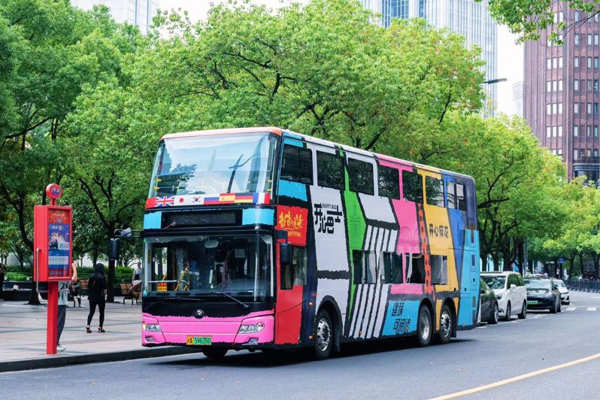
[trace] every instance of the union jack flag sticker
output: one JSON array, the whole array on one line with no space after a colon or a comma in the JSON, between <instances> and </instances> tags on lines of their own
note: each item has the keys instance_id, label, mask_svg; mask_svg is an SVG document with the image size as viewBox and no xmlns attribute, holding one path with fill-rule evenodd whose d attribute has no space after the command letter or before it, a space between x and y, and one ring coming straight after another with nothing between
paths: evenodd
<instances>
[{"instance_id":1,"label":"union jack flag sticker","mask_svg":"<svg viewBox=\"0 0 600 400\"><path fill-rule=\"evenodd\" d=\"M158 207L164 207L173 206L174 204L174 196L169 196L171 197L165 196L161 197L156 197L156 201L155 206Z\"/></svg>"}]
</instances>

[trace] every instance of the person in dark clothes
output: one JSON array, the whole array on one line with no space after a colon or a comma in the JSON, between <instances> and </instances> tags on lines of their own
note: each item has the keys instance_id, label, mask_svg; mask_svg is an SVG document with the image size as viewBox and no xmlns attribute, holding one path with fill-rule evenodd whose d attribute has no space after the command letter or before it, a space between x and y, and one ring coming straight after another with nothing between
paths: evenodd
<instances>
[{"instance_id":1,"label":"person in dark clothes","mask_svg":"<svg viewBox=\"0 0 600 400\"><path fill-rule=\"evenodd\" d=\"M99 316L99 324L98 331L104 333L103 325L104 321L105 301L105 291L107 288L107 282L104 271L104 265L101 263L97 263L94 268L94 272L90 277L88 281L88 297L90 305L90 312L88 316L86 330L87 333L91 333L90 325L95 312L96 306L98 306L100 315Z\"/></svg>"},{"instance_id":2,"label":"person in dark clothes","mask_svg":"<svg viewBox=\"0 0 600 400\"><path fill-rule=\"evenodd\" d=\"M6 269L3 263L0 263L0 298L3 298L3 285L5 278L6 273Z\"/></svg>"}]
</instances>

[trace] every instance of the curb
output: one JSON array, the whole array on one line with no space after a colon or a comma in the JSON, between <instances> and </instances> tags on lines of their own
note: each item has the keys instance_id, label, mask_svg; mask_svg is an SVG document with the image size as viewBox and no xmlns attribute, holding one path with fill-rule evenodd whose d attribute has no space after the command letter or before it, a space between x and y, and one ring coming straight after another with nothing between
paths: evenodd
<instances>
[{"instance_id":1,"label":"curb","mask_svg":"<svg viewBox=\"0 0 600 400\"><path fill-rule=\"evenodd\" d=\"M172 346L174 347L166 347L147 349L132 350L119 352L101 353L96 353L80 355L52 356L47 356L47 358L41 358L0 362L0 373L22 371L36 369L43 369L82 364L122 361L146 358L161 357L185 354L198 353L198 350L193 348Z\"/></svg>"}]
</instances>

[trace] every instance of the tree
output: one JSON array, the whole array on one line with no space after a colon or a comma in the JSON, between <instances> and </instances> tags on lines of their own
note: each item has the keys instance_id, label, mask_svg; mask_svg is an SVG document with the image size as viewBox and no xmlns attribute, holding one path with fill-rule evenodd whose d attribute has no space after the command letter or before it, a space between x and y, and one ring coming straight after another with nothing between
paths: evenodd
<instances>
[{"instance_id":1,"label":"tree","mask_svg":"<svg viewBox=\"0 0 600 400\"><path fill-rule=\"evenodd\" d=\"M489 10L498 23L506 25L515 33L519 34L521 41L539 39L541 30L551 27L552 31L551 40L559 41L559 33L569 31L572 27L584 24L589 19L598 17L600 0L569 0L565 1L551 0L489 0ZM580 17L576 19L572 17L568 20L559 21L555 16L556 13L566 11L566 9L581 10Z\"/></svg>"}]
</instances>

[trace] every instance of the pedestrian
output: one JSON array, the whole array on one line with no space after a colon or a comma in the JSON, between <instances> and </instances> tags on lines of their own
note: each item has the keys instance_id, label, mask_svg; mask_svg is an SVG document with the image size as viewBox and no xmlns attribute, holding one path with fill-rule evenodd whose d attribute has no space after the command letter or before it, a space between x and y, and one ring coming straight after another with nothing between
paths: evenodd
<instances>
[{"instance_id":1,"label":"pedestrian","mask_svg":"<svg viewBox=\"0 0 600 400\"><path fill-rule=\"evenodd\" d=\"M61 352L65 350L65 347L60 344L60 338L65 325L66 319L66 310L68 302L68 299L70 288L69 288L72 283L77 281L77 265L74 261L71 266L72 270L72 276L71 281L60 281L59 284L58 312L58 320L57 343L57 350Z\"/></svg>"},{"instance_id":2,"label":"pedestrian","mask_svg":"<svg viewBox=\"0 0 600 400\"><path fill-rule=\"evenodd\" d=\"M86 332L91 333L90 325L95 312L96 306L98 306L100 315L99 316L99 324L98 331L104 334L105 330L103 329L105 306L105 291L107 288L107 283L104 271L104 265L101 263L97 263L94 268L94 272L90 277L88 281L88 297L90 306L90 310L87 321Z\"/></svg>"},{"instance_id":3,"label":"pedestrian","mask_svg":"<svg viewBox=\"0 0 600 400\"><path fill-rule=\"evenodd\" d=\"M6 271L6 269L3 263L0 263L0 298L3 298L3 285L5 277Z\"/></svg>"},{"instance_id":4,"label":"pedestrian","mask_svg":"<svg viewBox=\"0 0 600 400\"><path fill-rule=\"evenodd\" d=\"M142 265L141 261L138 261L136 266L133 271L132 278L132 284L134 284L134 281L137 274L140 278L142 275L142 270L141 265Z\"/></svg>"}]
</instances>

